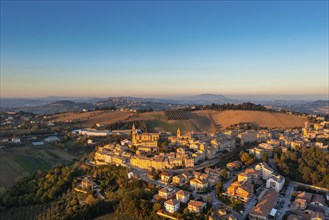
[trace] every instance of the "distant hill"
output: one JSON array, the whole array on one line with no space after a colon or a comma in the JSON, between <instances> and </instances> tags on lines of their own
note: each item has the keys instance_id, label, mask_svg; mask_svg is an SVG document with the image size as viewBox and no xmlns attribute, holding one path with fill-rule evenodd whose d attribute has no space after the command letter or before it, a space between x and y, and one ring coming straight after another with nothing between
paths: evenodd
<instances>
[{"instance_id":1,"label":"distant hill","mask_svg":"<svg viewBox=\"0 0 329 220\"><path fill-rule=\"evenodd\" d=\"M151 109L157 111L175 109L181 107L185 107L188 105L210 105L214 103L217 104L240 104L246 102L251 102L268 106L275 109L283 109L311 114L329 114L329 100L318 100L313 102L300 100L293 100L253 101L233 99L229 99L222 95L218 94L199 94L201 95L185 96L180 96L161 98L145 98L125 96L119 97L98 98L94 97L82 98L84 97L48 97L36 99L1 99L0 111L27 111L42 114L49 114L61 112L73 112L80 111L83 109L89 109L113 107L118 108L127 108L141 110Z\"/></svg>"},{"instance_id":2,"label":"distant hill","mask_svg":"<svg viewBox=\"0 0 329 220\"><path fill-rule=\"evenodd\" d=\"M190 96L185 96L169 97L165 99L159 100L158 99L159 102L172 103L184 105L208 105L214 103L220 104L227 103L230 101L234 103L237 101L235 100L230 100L225 97L225 96L217 94L202 94L198 95Z\"/></svg>"},{"instance_id":3,"label":"distant hill","mask_svg":"<svg viewBox=\"0 0 329 220\"><path fill-rule=\"evenodd\" d=\"M316 100L318 101L300 103L294 104L287 104L277 105L280 107L289 110L301 112L311 114L329 114L329 100Z\"/></svg>"},{"instance_id":4,"label":"distant hill","mask_svg":"<svg viewBox=\"0 0 329 220\"><path fill-rule=\"evenodd\" d=\"M6 110L15 111L20 111L31 112L37 114L52 114L64 112L69 112L82 111L83 109L92 110L94 109L94 105L89 103L77 103L72 101L66 100L60 100L62 101L57 101L49 103L44 105L34 106L19 107L13 108L9 108Z\"/></svg>"}]
</instances>

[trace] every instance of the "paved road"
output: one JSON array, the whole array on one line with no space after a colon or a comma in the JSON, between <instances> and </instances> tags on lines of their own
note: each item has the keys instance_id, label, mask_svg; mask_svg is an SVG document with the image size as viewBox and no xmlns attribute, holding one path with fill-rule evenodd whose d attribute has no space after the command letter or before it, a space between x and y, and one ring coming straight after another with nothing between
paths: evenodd
<instances>
[{"instance_id":1,"label":"paved road","mask_svg":"<svg viewBox=\"0 0 329 220\"><path fill-rule=\"evenodd\" d=\"M289 207L291 196L292 191L293 193L294 187L297 185L290 183L289 184L287 188L285 197L284 202L283 209L282 207L279 211L280 213L277 217L278 220L282 220L283 217L286 212L290 209Z\"/></svg>"},{"instance_id":2,"label":"paved road","mask_svg":"<svg viewBox=\"0 0 329 220\"><path fill-rule=\"evenodd\" d=\"M276 173L278 173L278 170L275 164L273 159L269 159L268 161L270 166L271 166Z\"/></svg>"},{"instance_id":3,"label":"paved road","mask_svg":"<svg viewBox=\"0 0 329 220\"><path fill-rule=\"evenodd\" d=\"M246 219L247 215L251 212L251 210L255 205L257 202L255 196L253 196L248 203L246 203L244 207L245 209L243 213L243 219Z\"/></svg>"},{"instance_id":4,"label":"paved road","mask_svg":"<svg viewBox=\"0 0 329 220\"><path fill-rule=\"evenodd\" d=\"M170 169L166 169L167 172L170 173L181 173L185 171L194 171L203 169L203 168L211 166L217 164L219 161L220 163L220 158L213 158L215 159L208 160L204 162L203 163L190 168L178 169L174 170Z\"/></svg>"},{"instance_id":5,"label":"paved road","mask_svg":"<svg viewBox=\"0 0 329 220\"><path fill-rule=\"evenodd\" d=\"M131 166L128 167L130 167L132 172L139 175L141 179L147 182L149 182L155 185L161 186L162 187L166 186L165 184L159 181L152 179L150 179L148 178L145 170L136 168Z\"/></svg>"},{"instance_id":6,"label":"paved road","mask_svg":"<svg viewBox=\"0 0 329 220\"><path fill-rule=\"evenodd\" d=\"M234 176L231 178L225 183L223 185L224 190L226 190L228 187L234 180L236 176Z\"/></svg>"},{"instance_id":7,"label":"paved road","mask_svg":"<svg viewBox=\"0 0 329 220\"><path fill-rule=\"evenodd\" d=\"M239 220L242 220L243 218L240 213L237 212L232 209L231 207L227 206L216 198L215 190L211 191L213 192L207 194L207 196L210 196L212 200L212 204L214 208L219 206L223 206L233 214L233 216Z\"/></svg>"}]
</instances>

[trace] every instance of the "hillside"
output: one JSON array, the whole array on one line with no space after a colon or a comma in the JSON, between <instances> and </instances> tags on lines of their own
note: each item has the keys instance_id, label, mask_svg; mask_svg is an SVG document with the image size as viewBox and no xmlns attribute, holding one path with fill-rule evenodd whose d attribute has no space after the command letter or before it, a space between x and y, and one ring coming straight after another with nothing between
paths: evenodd
<instances>
[{"instance_id":1,"label":"hillside","mask_svg":"<svg viewBox=\"0 0 329 220\"><path fill-rule=\"evenodd\" d=\"M81 112L83 113L72 112L57 114L51 117L51 120L55 122L77 121L80 121L83 126L89 127L94 125L97 123L104 124L102 125L107 125L121 121L126 120L133 114L128 112L110 111L94 111L92 112Z\"/></svg>"},{"instance_id":2,"label":"hillside","mask_svg":"<svg viewBox=\"0 0 329 220\"><path fill-rule=\"evenodd\" d=\"M60 100L62 101L57 101L49 103L44 105L32 106L19 107L7 109L7 110L14 111L18 112L19 111L31 112L35 114L52 114L64 112L71 112L73 111L78 112L83 110L84 109L94 109L93 105L89 103L79 103L67 100Z\"/></svg>"},{"instance_id":3,"label":"hillside","mask_svg":"<svg viewBox=\"0 0 329 220\"><path fill-rule=\"evenodd\" d=\"M220 126L223 128L229 127L231 125L242 123L253 123L261 127L274 128L279 128L283 129L288 128L303 127L306 119L297 116L284 113L263 112L259 111L245 111L235 110L237 111L230 110L220 112L216 111L208 111L215 125ZM202 112L204 111L199 111Z\"/></svg>"},{"instance_id":4,"label":"hillside","mask_svg":"<svg viewBox=\"0 0 329 220\"><path fill-rule=\"evenodd\" d=\"M47 144L40 146L26 145L22 147L1 147L0 152L0 158L1 156L0 165L0 187L6 187L10 186L14 184L16 180L32 174L38 170L46 170L59 163L64 164L72 162L75 157L63 150L58 148Z\"/></svg>"},{"instance_id":5,"label":"hillside","mask_svg":"<svg viewBox=\"0 0 329 220\"><path fill-rule=\"evenodd\" d=\"M222 111L200 110L201 111L188 112L189 120L167 120L164 111L150 112L134 114L127 112L97 111L81 113L70 112L58 114L51 117L50 120L57 122L74 121L79 121L83 127L89 127L99 123L105 125L109 125L117 122L121 122L144 121L146 124L149 131L167 131L176 132L177 128L179 128L183 131L205 131L210 133L214 133L220 129L224 129L232 125L242 123L252 123L261 127L274 128L279 128L283 129L288 128L303 127L306 119L297 116L284 113L277 113L258 111L253 111L231 110Z\"/></svg>"}]
</instances>

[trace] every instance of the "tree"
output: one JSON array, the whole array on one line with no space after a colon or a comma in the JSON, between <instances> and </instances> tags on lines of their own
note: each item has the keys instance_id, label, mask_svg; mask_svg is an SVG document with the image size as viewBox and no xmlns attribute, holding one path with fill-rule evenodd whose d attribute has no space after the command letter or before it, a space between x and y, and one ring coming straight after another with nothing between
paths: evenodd
<instances>
[{"instance_id":1,"label":"tree","mask_svg":"<svg viewBox=\"0 0 329 220\"><path fill-rule=\"evenodd\" d=\"M242 211L244 207L244 205L241 201L237 200L233 203L232 208L237 211Z\"/></svg>"},{"instance_id":2,"label":"tree","mask_svg":"<svg viewBox=\"0 0 329 220\"><path fill-rule=\"evenodd\" d=\"M262 153L262 161L267 162L268 162L268 157L266 153L264 153L266 152Z\"/></svg>"},{"instance_id":3,"label":"tree","mask_svg":"<svg viewBox=\"0 0 329 220\"><path fill-rule=\"evenodd\" d=\"M153 208L154 213L155 212L160 209L161 209L161 204L157 203L154 203Z\"/></svg>"},{"instance_id":4,"label":"tree","mask_svg":"<svg viewBox=\"0 0 329 220\"><path fill-rule=\"evenodd\" d=\"M221 172L221 177L224 179L226 179L228 174L226 169L223 169L222 174Z\"/></svg>"},{"instance_id":5,"label":"tree","mask_svg":"<svg viewBox=\"0 0 329 220\"><path fill-rule=\"evenodd\" d=\"M220 180L216 185L215 192L216 190L216 195L219 196L222 192L223 194L224 189L223 191L223 184Z\"/></svg>"},{"instance_id":6,"label":"tree","mask_svg":"<svg viewBox=\"0 0 329 220\"><path fill-rule=\"evenodd\" d=\"M251 159L251 158L249 154L245 152L241 152L240 154L240 158L241 162L245 163L246 162Z\"/></svg>"},{"instance_id":7,"label":"tree","mask_svg":"<svg viewBox=\"0 0 329 220\"><path fill-rule=\"evenodd\" d=\"M186 216L188 216L190 213L188 208L186 208L183 210L183 214Z\"/></svg>"},{"instance_id":8,"label":"tree","mask_svg":"<svg viewBox=\"0 0 329 220\"><path fill-rule=\"evenodd\" d=\"M295 153L291 152L289 155L290 160L295 161L297 161L297 157Z\"/></svg>"}]
</instances>

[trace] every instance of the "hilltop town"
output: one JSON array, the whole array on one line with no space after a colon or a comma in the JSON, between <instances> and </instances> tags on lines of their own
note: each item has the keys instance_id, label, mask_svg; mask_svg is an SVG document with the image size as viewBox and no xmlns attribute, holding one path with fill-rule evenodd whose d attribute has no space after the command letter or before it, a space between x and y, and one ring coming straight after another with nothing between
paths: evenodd
<instances>
[{"instance_id":1,"label":"hilltop town","mask_svg":"<svg viewBox=\"0 0 329 220\"><path fill-rule=\"evenodd\" d=\"M67 173L70 177L62 181L60 176L54 177L72 187L64 197L66 206L58 209L72 217L80 215L82 206L95 207L112 201L117 190L135 190L128 186L140 185L141 193L146 193L143 199L151 209L144 214L153 218L186 219L296 219L304 220L325 219L329 216L328 201L329 190L328 165L329 122L324 117L309 115L303 128L276 129L256 128L250 124L238 124L227 129L214 133L199 131L183 131L178 127L175 132L143 132L142 123L131 123L131 129L107 130L97 125L93 128L75 129L67 132L66 136L58 135L48 135L41 139L31 139L31 144L36 147L52 144L58 147L68 137L85 141L90 150L79 162L75 163L74 168L55 166L55 170L62 169L61 173ZM30 121L48 128L56 127L59 123L50 121L48 117L43 118L32 114L28 115L7 114L3 125ZM20 204L40 203L49 202L61 194L63 187L53 182L54 195L50 195L45 191L36 200L31 198ZM8 199L16 193L10 189L4 195L2 204L8 207L17 206L21 198L28 198L28 194ZM184 113L180 111L171 111L167 120L187 120ZM8 146L22 144L19 137L1 140ZM313 161L315 167L302 165L309 162L304 154L318 155ZM14 212L6 212L6 217L17 217ZM40 173L41 182L43 175L53 175L54 170L44 174ZM72 200L78 203L71 207ZM22 180L30 182L34 178ZM107 175L112 172L113 178ZM24 143L29 139L24 138ZM47 210L53 210L50 206Z\"/></svg>"},{"instance_id":2,"label":"hilltop town","mask_svg":"<svg viewBox=\"0 0 329 220\"><path fill-rule=\"evenodd\" d=\"M304 184L292 181L286 181L286 176L280 175L273 156L279 151L284 153L297 151L301 147L315 147L327 152L328 146L320 142L311 140L327 139L329 135L328 122L322 120L318 117L319 122L310 126L306 121L304 129L270 130L231 130L211 135L204 132L188 132L182 135L179 127L175 135L156 133L142 133L137 131L134 124L131 130L131 139L126 139L118 143L109 144L102 147L97 147L94 157L90 163L96 165L115 164L129 167L130 171L129 176L133 178L140 178L159 186L158 194L152 199L157 202L160 208L157 213L168 218L177 216L176 212L184 215L188 213L204 213L208 210L212 209L209 219L243 219L249 215L249 219L283 219L283 215L288 219L324 219L329 214L326 199L328 189L315 186L308 186L304 189ZM240 151L242 156L234 161L230 162L235 156ZM324 182L322 186L327 186L328 182ZM321 193L312 194L313 190ZM159 147L157 143L162 143Z\"/></svg>"}]
</instances>

